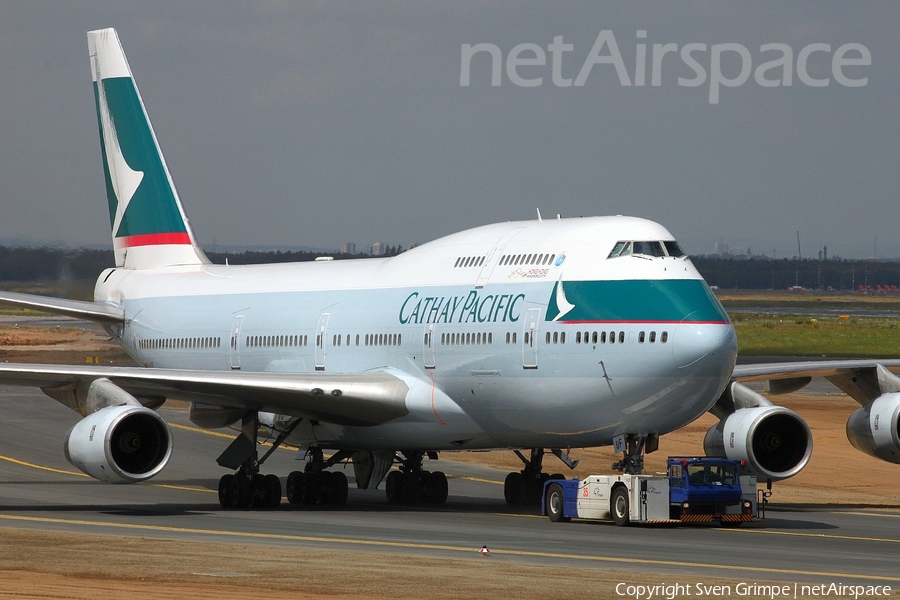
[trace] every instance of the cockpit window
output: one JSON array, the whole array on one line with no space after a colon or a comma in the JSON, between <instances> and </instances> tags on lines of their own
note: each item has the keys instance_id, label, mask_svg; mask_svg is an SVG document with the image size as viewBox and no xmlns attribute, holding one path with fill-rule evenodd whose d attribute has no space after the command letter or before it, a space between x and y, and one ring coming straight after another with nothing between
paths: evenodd
<instances>
[{"instance_id":1,"label":"cockpit window","mask_svg":"<svg viewBox=\"0 0 900 600\"><path fill-rule=\"evenodd\" d=\"M667 252L670 257L681 257L686 256L684 252L676 241L664 241L663 243L665 246Z\"/></svg>"},{"instance_id":2,"label":"cockpit window","mask_svg":"<svg viewBox=\"0 0 900 600\"><path fill-rule=\"evenodd\" d=\"M614 258L619 256L631 254L631 242L618 241L611 252L607 258Z\"/></svg>"},{"instance_id":3,"label":"cockpit window","mask_svg":"<svg viewBox=\"0 0 900 600\"><path fill-rule=\"evenodd\" d=\"M608 256L609 259L613 258L631 255L638 255L654 257L663 257L667 256L676 258L686 256L684 252L676 241L618 241Z\"/></svg>"},{"instance_id":4,"label":"cockpit window","mask_svg":"<svg viewBox=\"0 0 900 600\"><path fill-rule=\"evenodd\" d=\"M635 241L633 244L633 253L638 254L656 257L663 257L665 254L661 243L657 241Z\"/></svg>"}]
</instances>

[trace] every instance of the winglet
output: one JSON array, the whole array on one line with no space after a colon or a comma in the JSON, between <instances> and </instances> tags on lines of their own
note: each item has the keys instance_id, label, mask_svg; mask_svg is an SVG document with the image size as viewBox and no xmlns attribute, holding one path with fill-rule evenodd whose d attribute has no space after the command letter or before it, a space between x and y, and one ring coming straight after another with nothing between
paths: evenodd
<instances>
[{"instance_id":1,"label":"winglet","mask_svg":"<svg viewBox=\"0 0 900 600\"><path fill-rule=\"evenodd\" d=\"M209 262L198 245L183 209L115 29L104 29L88 32L88 43L100 136L112 236L117 266L137 269L156 268L165 266L203 264Z\"/></svg>"}]
</instances>

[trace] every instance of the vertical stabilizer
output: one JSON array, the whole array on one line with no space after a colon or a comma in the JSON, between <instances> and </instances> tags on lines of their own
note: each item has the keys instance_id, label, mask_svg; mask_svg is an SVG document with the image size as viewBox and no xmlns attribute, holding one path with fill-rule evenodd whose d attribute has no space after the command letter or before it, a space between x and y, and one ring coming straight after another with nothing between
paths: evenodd
<instances>
[{"instance_id":1,"label":"vertical stabilizer","mask_svg":"<svg viewBox=\"0 0 900 600\"><path fill-rule=\"evenodd\" d=\"M197 244L183 209L116 32L113 28L87 32L99 128L113 245L117 267L144 269L178 265L202 264L209 262Z\"/></svg>"}]
</instances>

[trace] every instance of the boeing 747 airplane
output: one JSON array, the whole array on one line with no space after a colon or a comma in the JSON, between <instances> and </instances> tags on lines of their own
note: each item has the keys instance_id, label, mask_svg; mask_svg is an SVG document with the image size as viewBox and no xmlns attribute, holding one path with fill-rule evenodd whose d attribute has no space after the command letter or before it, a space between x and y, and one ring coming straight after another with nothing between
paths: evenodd
<instances>
[{"instance_id":1,"label":"boeing 747 airplane","mask_svg":"<svg viewBox=\"0 0 900 600\"><path fill-rule=\"evenodd\" d=\"M98 277L93 303L0 292L2 302L99 322L141 367L0 364L0 384L34 386L84 416L65 437L68 461L96 479L112 483L142 482L161 472L173 452L169 425L155 410L170 398L190 402L190 420L203 428L234 428L241 431L216 461L229 471L219 482L219 500L224 507L273 507L282 501L282 479L260 473L266 458L256 451L261 427L276 434L275 447L287 442L306 450L306 469L286 475L286 496L292 504L344 503L349 480L334 464L351 461L358 488L384 486L389 502L446 502L447 477L424 466L440 452L492 449L515 450L523 461L523 470L508 474L504 489L509 504L529 503L540 497L546 453L568 462L567 448L613 445L622 455L619 470L641 472L644 453L656 450L660 436L684 426L710 410L722 420L707 433L705 445L708 454L743 460L758 478L777 480L795 475L809 462L813 438L802 417L742 385L739 380L769 380L772 393L800 389L814 375L826 376L863 405L848 421L847 433L857 448L891 462L900 463L900 379L888 371L900 362L844 361L735 367L738 341L727 314L670 232L656 222L621 216L497 223L450 235L389 258L246 266L212 265L199 246L175 188L115 30L90 31L88 37L115 263Z\"/></svg>"}]
</instances>

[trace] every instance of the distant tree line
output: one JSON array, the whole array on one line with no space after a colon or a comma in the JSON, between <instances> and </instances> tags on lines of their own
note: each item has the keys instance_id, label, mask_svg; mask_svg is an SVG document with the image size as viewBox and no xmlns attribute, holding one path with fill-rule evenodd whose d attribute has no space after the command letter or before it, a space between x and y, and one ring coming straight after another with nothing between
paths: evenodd
<instances>
[{"instance_id":1,"label":"distant tree line","mask_svg":"<svg viewBox=\"0 0 900 600\"><path fill-rule=\"evenodd\" d=\"M713 257L691 257L692 261L709 284L724 289L788 289L796 285L803 288L839 291L858 291L861 286L876 290L880 286L883 291L900 291L900 261L858 260L737 259Z\"/></svg>"},{"instance_id":2,"label":"distant tree line","mask_svg":"<svg viewBox=\"0 0 900 600\"><path fill-rule=\"evenodd\" d=\"M52 281L93 280L105 269L115 266L113 250L96 250L83 248L73 249L50 247L8 247L0 246L0 281ZM368 254L350 254L296 251L249 251L245 252L206 252L209 259L216 264L249 264L311 261L321 256L330 256L336 259L357 258L369 258ZM402 246L392 246L384 256L392 256L403 251Z\"/></svg>"}]
</instances>

